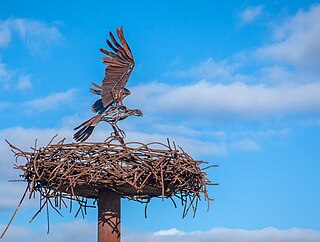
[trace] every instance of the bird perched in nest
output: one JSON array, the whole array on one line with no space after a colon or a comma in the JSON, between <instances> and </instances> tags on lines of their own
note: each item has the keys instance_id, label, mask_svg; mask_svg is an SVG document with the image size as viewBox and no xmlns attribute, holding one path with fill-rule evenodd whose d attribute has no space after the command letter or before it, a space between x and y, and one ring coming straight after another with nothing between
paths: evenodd
<instances>
[{"instance_id":1,"label":"bird perched in nest","mask_svg":"<svg viewBox=\"0 0 320 242\"><path fill-rule=\"evenodd\" d=\"M73 136L76 141L84 141L89 138L93 131L100 121L106 121L111 125L114 131L113 135L122 143L125 136L125 133L117 126L117 122L131 116L143 116L142 112L138 109L130 109L123 105L122 100L132 93L127 89L125 87L135 64L132 53L125 39L123 32L123 27L115 29L120 43L116 39L113 34L109 32L111 43L107 38L107 44L113 51L109 51L105 49L101 48L100 51L107 55L102 58L104 64L106 64L105 75L101 86L95 83L92 83L96 88L89 88L91 93L101 96L92 106L92 111L98 114L76 127L75 130L79 130Z\"/></svg>"}]
</instances>

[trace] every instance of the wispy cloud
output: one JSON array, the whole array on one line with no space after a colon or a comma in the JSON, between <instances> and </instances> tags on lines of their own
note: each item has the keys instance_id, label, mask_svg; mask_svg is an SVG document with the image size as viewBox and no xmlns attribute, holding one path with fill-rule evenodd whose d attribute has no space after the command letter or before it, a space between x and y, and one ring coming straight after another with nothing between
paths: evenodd
<instances>
[{"instance_id":1,"label":"wispy cloud","mask_svg":"<svg viewBox=\"0 0 320 242\"><path fill-rule=\"evenodd\" d=\"M134 91L138 93L135 101L137 106L141 106L147 110L156 110L163 114L173 114L184 119L195 119L205 121L213 121L219 119L225 120L238 118L253 119L263 119L294 114L318 113L320 109L320 99L318 94L320 90L319 68L320 58L320 29L319 25L320 19L320 5L314 5L306 11L301 10L295 15L284 20L277 25L273 25L275 37L270 43L256 49L253 54L243 54L241 58L237 55L222 61L217 61L210 58L185 70L176 70L173 75L182 79L192 78L193 83L188 85L169 85L155 82L147 85L136 87ZM243 11L242 16L244 22L251 22L260 15L263 9L262 5L249 7ZM294 64L299 68L292 68L289 64ZM307 70L301 67L314 67ZM149 100L153 100L149 107ZM255 63L253 68L251 62ZM249 70L246 66L251 66ZM266 59L271 62L263 61Z\"/></svg>"},{"instance_id":2,"label":"wispy cloud","mask_svg":"<svg viewBox=\"0 0 320 242\"><path fill-rule=\"evenodd\" d=\"M213 242L246 242L250 241L259 242L299 242L303 241L312 242L318 242L320 239L320 231L296 228L284 230L277 229L272 227L262 229L254 230L220 228L216 228L206 231L197 231L185 232L174 228L166 230L157 231L153 233L128 231L126 228L123 230L122 239L125 242L159 242L163 241L178 242ZM51 227L51 231L49 235L45 235L45 226L35 229L34 227L26 226L11 226L6 236L4 241L10 242L22 240L26 242L38 242L43 241L52 242L75 241L96 241L96 224L83 221L77 220L68 223L52 224ZM4 227L0 225L0 229Z\"/></svg>"},{"instance_id":3,"label":"wispy cloud","mask_svg":"<svg viewBox=\"0 0 320 242\"><path fill-rule=\"evenodd\" d=\"M31 111L41 111L53 109L58 108L59 106L68 104L74 99L76 91L75 89L71 89L65 92L52 93L47 96L29 101L23 103L22 105L26 107Z\"/></svg>"},{"instance_id":4,"label":"wispy cloud","mask_svg":"<svg viewBox=\"0 0 320 242\"><path fill-rule=\"evenodd\" d=\"M77 241L82 242L95 241L97 240L96 235L96 224L92 223L82 220L75 220L68 223L57 223L51 224L50 229L50 233L48 236L46 233L46 229L45 225L35 227L31 225L27 226L16 226L12 225L3 239L4 242L14 242L18 241L31 242L40 242L44 241L49 242L54 242ZM5 225L0 225L1 232L4 229Z\"/></svg>"},{"instance_id":5,"label":"wispy cloud","mask_svg":"<svg viewBox=\"0 0 320 242\"><path fill-rule=\"evenodd\" d=\"M304 67L310 67L319 70L320 64L320 24L319 26L320 18L320 5L313 5L309 10L305 11L301 10L295 15L282 23L277 25L274 30L274 36L275 38L273 42L256 50L256 57L275 60Z\"/></svg>"},{"instance_id":6,"label":"wispy cloud","mask_svg":"<svg viewBox=\"0 0 320 242\"><path fill-rule=\"evenodd\" d=\"M16 73L19 71L12 70L9 68L7 64L3 63L0 62L0 86L1 90L0 91L4 91L13 90L15 91L18 90L20 91L30 89L32 88L31 74L24 75L26 74L20 74Z\"/></svg>"},{"instance_id":7,"label":"wispy cloud","mask_svg":"<svg viewBox=\"0 0 320 242\"><path fill-rule=\"evenodd\" d=\"M24 75L20 76L17 84L17 89L20 90L24 90L31 89L32 87L31 79L31 75L30 74L28 75Z\"/></svg>"},{"instance_id":8,"label":"wispy cloud","mask_svg":"<svg viewBox=\"0 0 320 242\"><path fill-rule=\"evenodd\" d=\"M11 33L10 29L5 26L2 25L0 21L0 47L5 47L10 43L11 39Z\"/></svg>"},{"instance_id":9,"label":"wispy cloud","mask_svg":"<svg viewBox=\"0 0 320 242\"><path fill-rule=\"evenodd\" d=\"M15 169L13 169L13 165L15 160L9 146L5 143L5 139L9 140L12 143L18 147L23 150L30 150L30 146L34 145L36 139L38 139L38 145L43 146L47 144L55 134L59 133L61 140L64 136L71 137L72 132L70 129L70 133L64 129L58 130L46 128L46 129L29 128L17 127L13 127L0 130L0 149L1 159L0 166L1 174L0 181L5 181L9 179L15 179L19 176L16 174L20 173Z\"/></svg>"},{"instance_id":10,"label":"wispy cloud","mask_svg":"<svg viewBox=\"0 0 320 242\"><path fill-rule=\"evenodd\" d=\"M234 141L231 144L231 149L233 149L243 151L257 151L261 150L261 148L257 142L251 139L247 138L246 139Z\"/></svg>"},{"instance_id":11,"label":"wispy cloud","mask_svg":"<svg viewBox=\"0 0 320 242\"><path fill-rule=\"evenodd\" d=\"M18 71L16 71L9 69L7 65L3 63L0 63L0 86L1 90L0 91L17 91L15 90L22 91L32 89L32 85L31 74L17 74Z\"/></svg>"},{"instance_id":12,"label":"wispy cloud","mask_svg":"<svg viewBox=\"0 0 320 242\"><path fill-rule=\"evenodd\" d=\"M215 119L230 117L235 118L247 118L252 119L268 117L281 114L281 115L295 113L316 112L320 112L320 83L288 84L269 86L261 84L253 85L241 83L217 84L205 81L201 81L191 85L172 86L161 83L152 83L148 85L139 86L134 88L136 99L134 100L135 106L139 106L146 110L156 110L160 113L173 114L176 116L183 115L193 118L201 117L201 121L211 121Z\"/></svg>"},{"instance_id":13,"label":"wispy cloud","mask_svg":"<svg viewBox=\"0 0 320 242\"><path fill-rule=\"evenodd\" d=\"M11 75L10 76L10 71L8 71L6 64L2 63L0 63L0 78L1 78L0 80L9 78Z\"/></svg>"},{"instance_id":14,"label":"wispy cloud","mask_svg":"<svg viewBox=\"0 0 320 242\"><path fill-rule=\"evenodd\" d=\"M34 54L39 54L41 55L47 52L47 48L54 44L58 43L62 41L63 37L57 25L58 24L49 24L43 21L30 19L18 18L8 18L10 19L0 20L0 47L7 47L13 39L13 35L16 34L23 42L30 51Z\"/></svg>"},{"instance_id":15,"label":"wispy cloud","mask_svg":"<svg viewBox=\"0 0 320 242\"><path fill-rule=\"evenodd\" d=\"M240 13L240 17L243 24L247 24L252 22L256 20L261 14L263 9L263 6L261 5L257 5L259 6L251 6L246 8Z\"/></svg>"},{"instance_id":16,"label":"wispy cloud","mask_svg":"<svg viewBox=\"0 0 320 242\"><path fill-rule=\"evenodd\" d=\"M162 237L162 236L166 237L167 236L179 236L185 234L184 232L180 231L175 228L171 228L173 229L164 230L160 230L153 233L153 236L158 236Z\"/></svg>"},{"instance_id":17,"label":"wispy cloud","mask_svg":"<svg viewBox=\"0 0 320 242\"><path fill-rule=\"evenodd\" d=\"M13 72L12 71L8 69L7 65L5 63L1 63L0 61L0 87L5 89L9 88L9 82L13 74ZM1 35L0 37L1 39Z\"/></svg>"},{"instance_id":18,"label":"wispy cloud","mask_svg":"<svg viewBox=\"0 0 320 242\"><path fill-rule=\"evenodd\" d=\"M166 133L182 135L186 137L195 137L200 135L204 132L203 131L197 130L192 128L185 125L179 124L177 125L158 123L156 124L154 124L152 128L161 132L162 133Z\"/></svg>"},{"instance_id":19,"label":"wispy cloud","mask_svg":"<svg viewBox=\"0 0 320 242\"><path fill-rule=\"evenodd\" d=\"M57 92L51 93L46 96L41 97L33 99L28 101L16 102L8 102L6 101L0 102L0 111L2 110L9 109L20 110L21 113L34 113L52 110L56 109L60 107L70 107L73 103L76 93L76 89L70 89L64 92ZM29 75L21 77L17 86L16 89L22 91L32 88L32 84L29 81Z\"/></svg>"},{"instance_id":20,"label":"wispy cloud","mask_svg":"<svg viewBox=\"0 0 320 242\"><path fill-rule=\"evenodd\" d=\"M262 139L277 138L282 138L286 136L290 133L290 129L289 128L275 129L269 129L271 128L264 130L254 130L256 131L251 130L245 131L247 130L243 130L239 132L236 132L235 135L239 137L249 137Z\"/></svg>"},{"instance_id":21,"label":"wispy cloud","mask_svg":"<svg viewBox=\"0 0 320 242\"><path fill-rule=\"evenodd\" d=\"M318 242L320 239L320 232L312 230L302 229L296 228L284 230L280 230L275 228L270 227L265 229L255 230L236 229L220 228L214 228L210 230L206 231L200 231L186 232L175 229L163 230L152 233L140 234L132 232L124 235L124 241L129 242L135 242L139 241L143 242L147 242L151 241L156 242L161 241L180 242L189 242L193 241L202 242L209 242L213 241L218 242L226 242L230 241L237 242L246 242L250 241L261 242L299 242L303 241L314 242Z\"/></svg>"},{"instance_id":22,"label":"wispy cloud","mask_svg":"<svg viewBox=\"0 0 320 242\"><path fill-rule=\"evenodd\" d=\"M169 138L171 142L175 142L176 146L180 146L194 158L201 156L206 155L220 156L227 155L228 152L226 144L220 141L215 142L210 140L204 141L195 137L195 138L183 136L183 135L172 134L168 131L164 132L150 132L150 133L139 131L126 131L126 142L133 142L137 141L145 143L157 142L161 142L165 144L167 143L167 138ZM106 130L107 129L97 128L93 134L88 140L105 140L109 135L111 131L110 129Z\"/></svg>"},{"instance_id":23,"label":"wispy cloud","mask_svg":"<svg viewBox=\"0 0 320 242\"><path fill-rule=\"evenodd\" d=\"M6 102L0 102L0 111L3 109L8 108L6 107L10 106L10 103Z\"/></svg>"},{"instance_id":24,"label":"wispy cloud","mask_svg":"<svg viewBox=\"0 0 320 242\"><path fill-rule=\"evenodd\" d=\"M10 45L14 39L19 39L27 49L31 53L38 56L46 56L50 51L52 46L59 44L63 41L63 36L59 29L59 24L55 23L49 23L39 20L20 18L9 18L7 19L0 19L0 51L5 48L10 47ZM10 68L4 61L0 59L0 87L4 90L24 90L32 88L31 75L29 74L21 74L19 70Z\"/></svg>"},{"instance_id":25,"label":"wispy cloud","mask_svg":"<svg viewBox=\"0 0 320 242\"><path fill-rule=\"evenodd\" d=\"M10 182L0 181L0 191L2 194L6 194L0 201L0 205L1 209L5 209L9 208L12 209L16 208L22 196L22 195L26 188L26 183L22 182L21 183L15 182ZM33 208L38 207L38 203L33 200L25 199L23 205L24 208L29 207Z\"/></svg>"},{"instance_id":26,"label":"wispy cloud","mask_svg":"<svg viewBox=\"0 0 320 242\"><path fill-rule=\"evenodd\" d=\"M196 78L197 80L204 79L213 79L213 78L217 79L221 79L225 80L231 77L234 77L234 72L237 66L236 64L231 64L226 61L227 60L219 61L215 61L211 58L208 59L188 69L184 70L175 70L177 71L166 73L168 74L182 78Z\"/></svg>"}]
</instances>

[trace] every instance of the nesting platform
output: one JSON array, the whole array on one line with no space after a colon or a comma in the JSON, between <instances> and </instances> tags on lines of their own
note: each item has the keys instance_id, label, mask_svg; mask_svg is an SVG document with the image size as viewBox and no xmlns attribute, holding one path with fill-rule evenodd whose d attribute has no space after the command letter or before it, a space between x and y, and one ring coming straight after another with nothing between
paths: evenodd
<instances>
[{"instance_id":1,"label":"nesting platform","mask_svg":"<svg viewBox=\"0 0 320 242\"><path fill-rule=\"evenodd\" d=\"M172 198L176 197L181 200L184 207L184 217L191 206L195 212L199 200L202 196L206 200L210 200L206 186L211 182L206 178L206 174L199 165L207 162L195 160L180 147L176 147L174 143L170 144L169 139L167 144L155 142L146 144L135 142L120 144L114 141L104 142L65 143L64 139L55 144L51 141L47 146L38 148L34 146L30 152L23 151L13 145L9 144L17 159L24 156L26 163L15 167L23 171L22 177L28 184L28 189L30 197L35 193L39 192L42 197L59 199L64 198L75 200L83 204L84 198L98 199L98 192L103 189L108 189L118 193L121 197L142 202L148 203L151 198L158 197L164 199L169 198L175 203Z\"/></svg>"}]
</instances>

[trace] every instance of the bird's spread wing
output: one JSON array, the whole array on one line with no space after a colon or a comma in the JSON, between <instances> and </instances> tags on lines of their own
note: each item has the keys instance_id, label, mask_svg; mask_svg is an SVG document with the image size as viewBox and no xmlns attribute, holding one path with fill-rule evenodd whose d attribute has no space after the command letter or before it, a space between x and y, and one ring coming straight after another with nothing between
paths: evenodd
<instances>
[{"instance_id":1,"label":"bird's spread wing","mask_svg":"<svg viewBox=\"0 0 320 242\"><path fill-rule=\"evenodd\" d=\"M122 94L123 90L134 67L134 60L130 49L124 37L123 31L123 27L115 29L120 42L120 43L115 39L114 35L110 31L109 33L112 43L108 39L107 42L108 46L114 51L109 51L105 49L101 49L99 50L108 56L103 57L103 63L107 65L104 78L102 82L101 94L103 106L106 107L114 102L121 102L123 97Z\"/></svg>"}]
</instances>

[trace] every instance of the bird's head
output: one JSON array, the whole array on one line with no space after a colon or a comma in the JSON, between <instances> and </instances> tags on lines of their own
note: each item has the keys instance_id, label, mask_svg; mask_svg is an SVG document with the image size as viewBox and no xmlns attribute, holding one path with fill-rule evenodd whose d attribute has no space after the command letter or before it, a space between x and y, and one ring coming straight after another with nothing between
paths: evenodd
<instances>
[{"instance_id":1,"label":"bird's head","mask_svg":"<svg viewBox=\"0 0 320 242\"><path fill-rule=\"evenodd\" d=\"M139 116L143 117L143 114L141 110L137 109L132 109L131 111L131 115L135 116Z\"/></svg>"}]
</instances>

